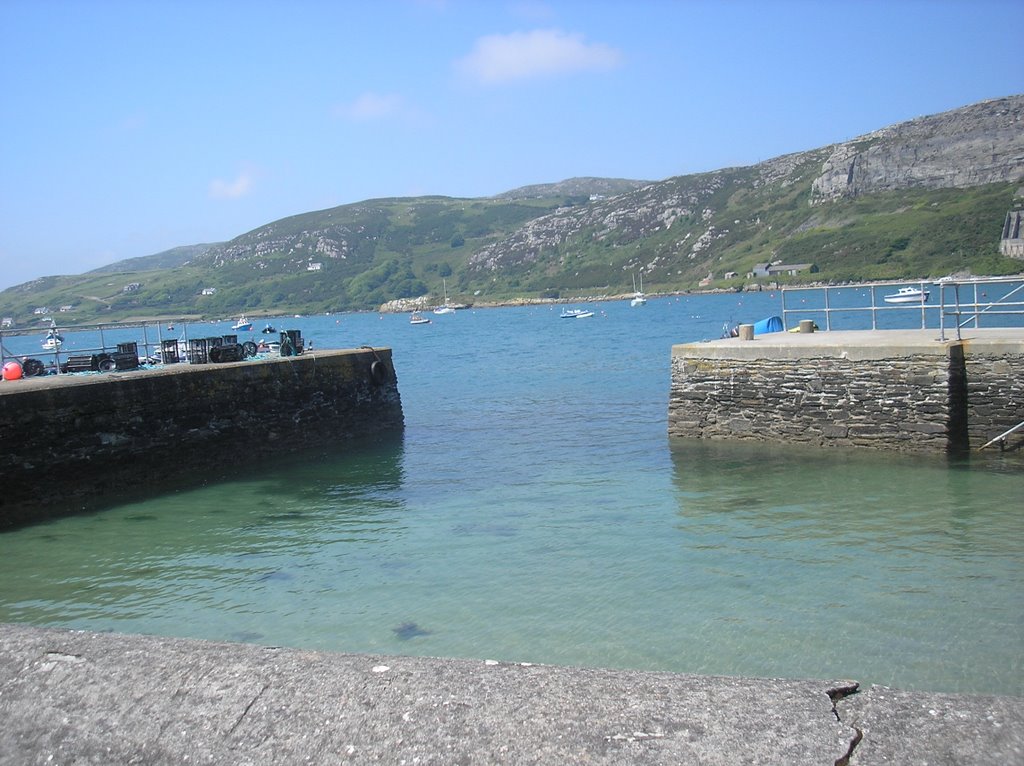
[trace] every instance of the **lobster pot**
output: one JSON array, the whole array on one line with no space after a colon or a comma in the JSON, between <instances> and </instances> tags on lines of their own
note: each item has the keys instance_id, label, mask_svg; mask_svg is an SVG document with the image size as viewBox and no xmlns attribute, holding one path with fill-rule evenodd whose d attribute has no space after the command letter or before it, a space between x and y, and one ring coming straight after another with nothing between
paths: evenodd
<instances>
[{"instance_id":1,"label":"lobster pot","mask_svg":"<svg viewBox=\"0 0 1024 766\"><path fill-rule=\"evenodd\" d=\"M189 340L188 357L191 364L206 364L208 361L208 348L209 346L207 338L193 338Z\"/></svg>"},{"instance_id":2,"label":"lobster pot","mask_svg":"<svg viewBox=\"0 0 1024 766\"><path fill-rule=\"evenodd\" d=\"M174 339L161 341L161 352L160 356L161 360L164 364L180 363L178 341Z\"/></svg>"}]
</instances>

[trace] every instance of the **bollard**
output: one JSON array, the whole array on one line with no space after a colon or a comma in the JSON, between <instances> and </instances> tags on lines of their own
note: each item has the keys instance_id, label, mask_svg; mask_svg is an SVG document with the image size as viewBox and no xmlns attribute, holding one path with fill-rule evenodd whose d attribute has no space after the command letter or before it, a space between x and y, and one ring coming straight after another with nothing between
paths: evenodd
<instances>
[{"instance_id":1,"label":"bollard","mask_svg":"<svg viewBox=\"0 0 1024 766\"><path fill-rule=\"evenodd\" d=\"M753 340L754 336L754 326L751 324L740 324L738 328L738 332L740 340Z\"/></svg>"},{"instance_id":2,"label":"bollard","mask_svg":"<svg viewBox=\"0 0 1024 766\"><path fill-rule=\"evenodd\" d=\"M813 320L806 319L799 321L799 333L810 333L814 332L815 324Z\"/></svg>"}]
</instances>

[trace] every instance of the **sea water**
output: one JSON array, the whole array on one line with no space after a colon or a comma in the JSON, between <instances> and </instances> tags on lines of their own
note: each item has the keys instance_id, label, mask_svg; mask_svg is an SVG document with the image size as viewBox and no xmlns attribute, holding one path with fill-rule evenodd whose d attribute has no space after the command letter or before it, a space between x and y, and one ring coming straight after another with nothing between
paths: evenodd
<instances>
[{"instance_id":1,"label":"sea water","mask_svg":"<svg viewBox=\"0 0 1024 766\"><path fill-rule=\"evenodd\" d=\"M411 326L407 316L367 314L272 318L278 329L299 329L315 349L378 345L392 347L406 423L403 435L350 452L255 460L242 451L216 456L236 479L0 534L0 621L107 631L137 632L349 652L457 657L730 675L857 680L911 689L1024 694L1024 474L1019 456L977 455L969 460L767 444L677 441L667 438L671 345L719 337L724 326L780 313L778 294L655 297L639 308L624 301L590 303L591 319L560 319L560 306L465 310ZM917 326L920 310L885 313L888 325ZM232 332L228 321L193 329L193 337ZM96 338L69 333L66 344L87 347Z\"/></svg>"}]
</instances>

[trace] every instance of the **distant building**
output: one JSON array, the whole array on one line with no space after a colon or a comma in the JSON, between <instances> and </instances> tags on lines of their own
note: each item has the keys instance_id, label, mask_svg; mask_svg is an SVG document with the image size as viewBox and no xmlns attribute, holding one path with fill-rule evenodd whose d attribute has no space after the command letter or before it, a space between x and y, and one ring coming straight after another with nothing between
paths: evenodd
<instances>
[{"instance_id":1,"label":"distant building","mask_svg":"<svg viewBox=\"0 0 1024 766\"><path fill-rule=\"evenodd\" d=\"M140 289L141 283L134 282L126 284L123 288L121 292L126 293L136 291Z\"/></svg>"},{"instance_id":2,"label":"distant building","mask_svg":"<svg viewBox=\"0 0 1024 766\"><path fill-rule=\"evenodd\" d=\"M38 307L33 310L33 315L43 315L51 313L48 307Z\"/></svg>"},{"instance_id":3,"label":"distant building","mask_svg":"<svg viewBox=\"0 0 1024 766\"><path fill-rule=\"evenodd\" d=\"M216 294L217 288L210 287L206 288L202 288L201 295L207 296L211 296Z\"/></svg>"},{"instance_id":4,"label":"distant building","mask_svg":"<svg viewBox=\"0 0 1024 766\"><path fill-rule=\"evenodd\" d=\"M69 304L70 305L63 305L58 309L62 313L66 313L74 310L74 306Z\"/></svg>"},{"instance_id":5,"label":"distant building","mask_svg":"<svg viewBox=\"0 0 1024 766\"><path fill-rule=\"evenodd\" d=\"M1022 218L1024 218L1024 210L1014 210L1007 213L1000 242L999 250L1001 254L1011 258L1024 259L1024 237L1022 237Z\"/></svg>"},{"instance_id":6,"label":"distant building","mask_svg":"<svg viewBox=\"0 0 1024 766\"><path fill-rule=\"evenodd\" d=\"M698 285L701 287L705 287L709 286L714 278L711 271L707 276L699 281Z\"/></svg>"},{"instance_id":7,"label":"distant building","mask_svg":"<svg viewBox=\"0 0 1024 766\"><path fill-rule=\"evenodd\" d=\"M732 279L738 277L738 273L734 271L729 271L725 273L723 278L729 280L727 279Z\"/></svg>"},{"instance_id":8,"label":"distant building","mask_svg":"<svg viewBox=\"0 0 1024 766\"><path fill-rule=\"evenodd\" d=\"M13 324L13 317L3 317L0 321L0 327L5 328L10 328Z\"/></svg>"},{"instance_id":9,"label":"distant building","mask_svg":"<svg viewBox=\"0 0 1024 766\"><path fill-rule=\"evenodd\" d=\"M748 278L760 278L783 275L796 276L802 272L817 273L819 269L814 263L800 264L784 264L777 262L773 263L760 263L755 265L752 271L748 274Z\"/></svg>"},{"instance_id":10,"label":"distant building","mask_svg":"<svg viewBox=\"0 0 1024 766\"><path fill-rule=\"evenodd\" d=\"M322 267L322 263L317 262L315 263L308 263L307 267L307 271L320 271Z\"/></svg>"}]
</instances>

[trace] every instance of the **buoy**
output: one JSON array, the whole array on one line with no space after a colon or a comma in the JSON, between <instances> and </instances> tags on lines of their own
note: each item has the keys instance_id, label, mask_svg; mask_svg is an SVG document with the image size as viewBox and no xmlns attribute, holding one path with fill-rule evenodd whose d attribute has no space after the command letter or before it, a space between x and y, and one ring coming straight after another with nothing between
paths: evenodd
<instances>
[{"instance_id":1,"label":"buoy","mask_svg":"<svg viewBox=\"0 0 1024 766\"><path fill-rule=\"evenodd\" d=\"M16 361L11 361L4 364L2 370L2 375L3 379L8 381L21 379L23 374L23 369L21 364Z\"/></svg>"}]
</instances>

